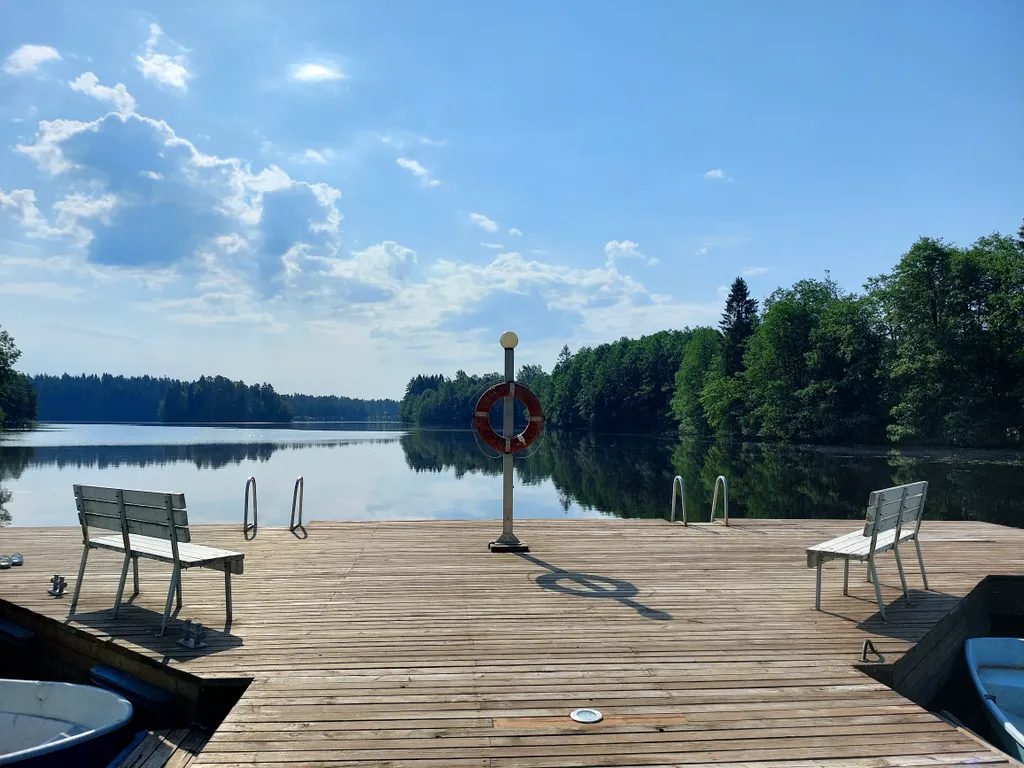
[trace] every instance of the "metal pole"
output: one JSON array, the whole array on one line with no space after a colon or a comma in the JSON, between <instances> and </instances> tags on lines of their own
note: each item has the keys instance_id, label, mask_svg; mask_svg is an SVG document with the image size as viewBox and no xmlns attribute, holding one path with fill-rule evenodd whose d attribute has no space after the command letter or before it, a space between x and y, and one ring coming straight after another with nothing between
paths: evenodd
<instances>
[{"instance_id":1,"label":"metal pole","mask_svg":"<svg viewBox=\"0 0 1024 768\"><path fill-rule=\"evenodd\" d=\"M503 455L503 518L502 533L499 539L489 544L489 550L500 552L516 552L529 551L528 547L517 538L513 530L514 519L513 506L513 454L506 451ZM515 385L514 380L515 369L514 356L515 337L512 333L512 341L506 341L508 334L502 336L502 345L505 349L505 381L510 383L510 394L503 398L503 436L506 440L506 446L510 446L512 437L514 437L514 407L515 399L513 395Z\"/></svg>"}]
</instances>

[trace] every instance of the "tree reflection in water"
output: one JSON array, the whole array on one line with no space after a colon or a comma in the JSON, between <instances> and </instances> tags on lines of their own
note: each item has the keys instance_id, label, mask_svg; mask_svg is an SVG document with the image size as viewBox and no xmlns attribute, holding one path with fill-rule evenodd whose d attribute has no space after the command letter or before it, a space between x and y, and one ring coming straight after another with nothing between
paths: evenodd
<instances>
[{"instance_id":1,"label":"tree reflection in water","mask_svg":"<svg viewBox=\"0 0 1024 768\"><path fill-rule=\"evenodd\" d=\"M672 478L678 474L685 478L687 506L691 520L708 520L715 478L722 473L729 479L730 516L753 518L862 518L869 491L917 480L930 481L927 519L976 519L1024 528L1024 456L1008 452L953 452L740 443L735 444L646 436L612 435L551 431L544 435L534 455L515 463L519 484L534 485L550 480L564 509L574 505L626 518L667 518ZM250 461L267 462L275 452L323 447L394 443L396 437L312 442L201 443L184 445L0 446L0 526L11 522L4 480L17 480L29 467L90 468L145 467L186 461L202 471ZM482 454L469 430L414 430L399 437L406 464L412 472L451 472L456 480L468 474L500 475L501 461Z\"/></svg>"},{"instance_id":2,"label":"tree reflection in water","mask_svg":"<svg viewBox=\"0 0 1024 768\"><path fill-rule=\"evenodd\" d=\"M551 479L565 508L571 503L622 517L667 518L672 478L678 474L685 478L687 507L692 520L708 520L715 480L720 473L729 479L730 516L754 518L862 518L869 491L919 480L930 482L927 518L983 520L1024 528L1024 458L1018 453L994 451L955 452L743 443L729 443L641 436L549 432L532 457L515 463L519 482L527 485ZM415 471L500 474L501 462L484 456L466 431L414 431L400 437L408 466Z\"/></svg>"}]
</instances>

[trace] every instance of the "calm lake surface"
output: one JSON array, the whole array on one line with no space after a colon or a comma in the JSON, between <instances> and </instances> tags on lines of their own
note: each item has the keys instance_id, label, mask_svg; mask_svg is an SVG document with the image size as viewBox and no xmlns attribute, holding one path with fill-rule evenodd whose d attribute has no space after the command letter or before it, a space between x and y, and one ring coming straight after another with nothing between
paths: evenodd
<instances>
[{"instance_id":1,"label":"calm lake surface","mask_svg":"<svg viewBox=\"0 0 1024 768\"><path fill-rule=\"evenodd\" d=\"M305 520L352 520L501 518L501 461L482 454L470 431L413 430L367 425L267 426L45 425L32 431L0 434L0 501L10 495L0 516L5 525L77 525L72 483L185 492L191 521L242 523L244 482L251 475L257 477L260 525L287 525L295 477L305 476ZM1024 528L1024 457L1021 453L929 451L711 443L658 437L549 433L531 458L517 459L516 514L522 517L667 517L673 475L685 477L689 518L707 521L716 476L723 473L729 480L731 517L862 517L869 491L916 480L930 481L926 518L986 520Z\"/></svg>"}]
</instances>

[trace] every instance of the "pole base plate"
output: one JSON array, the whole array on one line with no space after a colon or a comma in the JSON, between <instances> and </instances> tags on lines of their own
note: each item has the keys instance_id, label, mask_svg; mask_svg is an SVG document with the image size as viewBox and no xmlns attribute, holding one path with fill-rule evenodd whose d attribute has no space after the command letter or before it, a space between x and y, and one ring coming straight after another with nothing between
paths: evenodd
<instances>
[{"instance_id":1,"label":"pole base plate","mask_svg":"<svg viewBox=\"0 0 1024 768\"><path fill-rule=\"evenodd\" d=\"M529 552L529 546L521 542L509 543L505 543L498 540L489 543L488 547L491 552L504 553Z\"/></svg>"}]
</instances>

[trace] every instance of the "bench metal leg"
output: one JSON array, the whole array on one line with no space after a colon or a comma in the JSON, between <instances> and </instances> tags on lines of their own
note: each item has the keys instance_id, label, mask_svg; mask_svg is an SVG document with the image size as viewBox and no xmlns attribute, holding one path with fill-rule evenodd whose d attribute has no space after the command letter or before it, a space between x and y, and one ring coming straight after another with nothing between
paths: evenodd
<instances>
[{"instance_id":1,"label":"bench metal leg","mask_svg":"<svg viewBox=\"0 0 1024 768\"><path fill-rule=\"evenodd\" d=\"M232 620L232 602L231 579L231 575L230 566L225 569L225 586L226 608L226 621L227 627L230 627Z\"/></svg>"},{"instance_id":2,"label":"bench metal leg","mask_svg":"<svg viewBox=\"0 0 1024 768\"><path fill-rule=\"evenodd\" d=\"M83 551L74 593L70 610L70 614L74 614L78 602L88 555L90 547L85 544Z\"/></svg>"},{"instance_id":3,"label":"bench metal leg","mask_svg":"<svg viewBox=\"0 0 1024 768\"><path fill-rule=\"evenodd\" d=\"M178 567L174 567L172 571L171 581L169 586L161 628L159 635L164 636L168 621L171 613L172 601L175 596L177 586L180 579L180 571Z\"/></svg>"},{"instance_id":4,"label":"bench metal leg","mask_svg":"<svg viewBox=\"0 0 1024 768\"><path fill-rule=\"evenodd\" d=\"M883 622L889 622L885 612L885 606L883 601L878 579L877 572L873 556L868 560L869 570L875 587L876 599L879 607L879 611Z\"/></svg>"},{"instance_id":5,"label":"bench metal leg","mask_svg":"<svg viewBox=\"0 0 1024 768\"><path fill-rule=\"evenodd\" d=\"M818 560L817 564L816 579L816 589L815 610L820 611L821 583L822 579L822 568L823 564L821 560Z\"/></svg>"},{"instance_id":6,"label":"bench metal leg","mask_svg":"<svg viewBox=\"0 0 1024 768\"><path fill-rule=\"evenodd\" d=\"M132 558L133 564L133 587L134 585L133 597L140 594L139 582L138 567L138 557L137 555Z\"/></svg>"},{"instance_id":7,"label":"bench metal leg","mask_svg":"<svg viewBox=\"0 0 1024 768\"><path fill-rule=\"evenodd\" d=\"M908 605L912 604L909 593L902 561L898 547L898 544L894 544L894 551L904 595Z\"/></svg>"},{"instance_id":8,"label":"bench metal leg","mask_svg":"<svg viewBox=\"0 0 1024 768\"><path fill-rule=\"evenodd\" d=\"M182 591L180 571L179 569L176 587L177 609L180 610L182 606Z\"/></svg>"},{"instance_id":9,"label":"bench metal leg","mask_svg":"<svg viewBox=\"0 0 1024 768\"><path fill-rule=\"evenodd\" d=\"M845 597L849 595L848 589L849 575L849 566L850 562L847 558L844 562L844 576L843 593Z\"/></svg>"},{"instance_id":10,"label":"bench metal leg","mask_svg":"<svg viewBox=\"0 0 1024 768\"><path fill-rule=\"evenodd\" d=\"M120 578L113 611L113 618L117 618L118 611L122 600L124 587L126 582L129 564L133 557L128 553L126 553L123 562Z\"/></svg>"},{"instance_id":11,"label":"bench metal leg","mask_svg":"<svg viewBox=\"0 0 1024 768\"><path fill-rule=\"evenodd\" d=\"M915 537L914 541L925 590L928 591L929 587L921 550L918 539Z\"/></svg>"},{"instance_id":12,"label":"bench metal leg","mask_svg":"<svg viewBox=\"0 0 1024 768\"><path fill-rule=\"evenodd\" d=\"M872 582L872 578L870 562L867 565L865 582L866 580L867 584Z\"/></svg>"}]
</instances>

